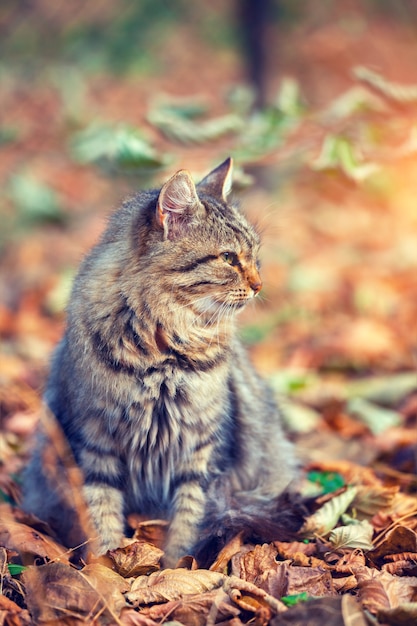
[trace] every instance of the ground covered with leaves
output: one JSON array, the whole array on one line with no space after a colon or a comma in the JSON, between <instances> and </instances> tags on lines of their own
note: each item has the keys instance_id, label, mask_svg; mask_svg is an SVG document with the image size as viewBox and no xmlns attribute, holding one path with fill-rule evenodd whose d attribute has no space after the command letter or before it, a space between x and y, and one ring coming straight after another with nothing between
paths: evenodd
<instances>
[{"instance_id":1,"label":"ground covered with leaves","mask_svg":"<svg viewBox=\"0 0 417 626\"><path fill-rule=\"evenodd\" d=\"M189 16L165 15L158 30L148 24L147 55L134 59L127 73L109 68L112 45L119 63L123 56L115 32L135 20L116 16L110 2L80 14L53 13L40 1L36 15L3 15L1 23L19 24L9 42L9 62L1 65L0 177L3 193L0 203L0 567L0 624L15 626L34 624L114 624L152 626L163 623L240 625L245 624L407 625L417 623L417 236L416 186L417 44L415 35L416 11L401 13L385 1L381 9L352 1L327 3L324 10L306 1L303 15L271 26L269 106L254 112L251 91L244 85L241 60L224 27L231 15L216 1L211 8L195 6ZM186 554L175 570L161 569L166 522L131 518L132 537L102 560L75 567L70 553L41 521L24 514L19 507L20 477L41 411L41 394L51 352L65 325L65 304L78 262L103 230L106 216L125 196L140 187L160 184L176 170L186 166L197 179L230 154L236 162L235 191L249 217L257 221L263 233L263 297L241 317L242 336L255 363L275 389L292 439L298 448L303 472L296 490L310 502L298 541L249 544L237 535L204 570ZM34 54L36 40L27 38L26 20L43 35L41 16L67 44L54 58ZM97 23L110 32L105 60L92 34ZM81 60L65 56L74 40L83 45ZM24 58L20 37L30 49Z\"/></svg>"}]
</instances>

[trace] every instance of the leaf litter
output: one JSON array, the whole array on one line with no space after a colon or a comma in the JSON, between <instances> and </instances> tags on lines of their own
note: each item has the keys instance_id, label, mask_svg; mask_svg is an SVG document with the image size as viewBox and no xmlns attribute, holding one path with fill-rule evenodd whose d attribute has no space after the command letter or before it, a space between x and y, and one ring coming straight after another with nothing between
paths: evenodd
<instances>
[{"instance_id":1,"label":"leaf litter","mask_svg":"<svg viewBox=\"0 0 417 626\"><path fill-rule=\"evenodd\" d=\"M417 383L414 360L417 301L415 230L415 125L412 117L417 93L413 78L406 84L363 66L345 71L353 80L323 108L310 104L306 79L282 78L271 105L253 115L251 93L235 90L221 106L210 107L210 98L154 99L143 109L141 123L129 103L142 101L131 86L113 84L128 96L122 117L108 98L97 104L103 124L91 124L79 109L76 133L62 127L52 129L70 140L57 144L63 168L48 150L39 154L37 137L1 129L7 140L2 145L0 177L8 191L0 244L2 249L0 323L2 354L0 366L0 526L0 623L9 626L37 624L207 624L318 624L322 625L409 624L417 621L417 533L416 460ZM243 186L261 174L269 195L250 190L254 206L273 207L269 222L279 233L272 246L266 246L264 269L268 299L258 309L260 323L253 324L252 311L244 320L252 356L283 396L284 418L301 451L305 474L298 491L309 498L309 513L296 541L253 544L235 536L205 570L186 555L175 570L161 569L166 521L129 518L134 536L98 562L71 564L69 551L50 535L47 526L19 511L17 476L40 411L38 390L45 378L45 361L61 332L65 297L55 297L80 255L92 242L102 218L81 214L80 205L96 213L120 199L115 177L127 174L153 179L179 163L195 162L199 172L218 160L220 153L234 154ZM313 49L308 37L297 42L306 67L314 68L314 54L323 54L336 35L329 24L318 28ZM35 144L37 157L32 173L20 166L10 172L17 148L32 158ZM48 126L31 107L30 95L22 107L35 129ZM10 215L7 202L23 217L19 229ZM9 104L10 129L22 125ZM387 31L372 42L386 50ZM91 96L87 82L83 86L84 108Z\"/></svg>"}]
</instances>

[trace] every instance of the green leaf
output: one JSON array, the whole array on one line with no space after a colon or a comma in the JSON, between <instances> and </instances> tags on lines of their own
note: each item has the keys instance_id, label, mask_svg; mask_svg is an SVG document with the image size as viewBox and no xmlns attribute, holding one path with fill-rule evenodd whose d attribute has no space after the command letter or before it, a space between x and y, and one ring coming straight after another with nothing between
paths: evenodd
<instances>
[{"instance_id":1,"label":"green leaf","mask_svg":"<svg viewBox=\"0 0 417 626\"><path fill-rule=\"evenodd\" d=\"M293 594L281 597L280 599L287 607L291 607L296 605L296 604L300 602L304 602L308 600L308 596L307 592L302 592L297 594Z\"/></svg>"},{"instance_id":2,"label":"green leaf","mask_svg":"<svg viewBox=\"0 0 417 626\"><path fill-rule=\"evenodd\" d=\"M169 115L174 115L182 119L191 120L199 118L208 113L208 104L200 98L190 97L176 98L160 96L152 102L150 109L150 114L155 111L164 112Z\"/></svg>"},{"instance_id":3,"label":"green leaf","mask_svg":"<svg viewBox=\"0 0 417 626\"><path fill-rule=\"evenodd\" d=\"M323 489L323 493L331 493L339 489L345 485L345 481L342 475L336 472L328 472L310 471L307 475L308 480L315 483L319 484Z\"/></svg>"},{"instance_id":4,"label":"green leaf","mask_svg":"<svg viewBox=\"0 0 417 626\"><path fill-rule=\"evenodd\" d=\"M405 103L417 103L417 84L407 85L400 83L396 83L389 81L380 74L363 66L359 66L354 69L354 73L357 78L366 84L369 84L374 90L378 91L387 98L396 102Z\"/></svg>"},{"instance_id":5,"label":"green leaf","mask_svg":"<svg viewBox=\"0 0 417 626\"><path fill-rule=\"evenodd\" d=\"M417 373L413 372L402 373L384 376L380 376L347 382L346 387L348 397L353 398L357 397L390 406L394 406L408 394L417 389Z\"/></svg>"},{"instance_id":6,"label":"green leaf","mask_svg":"<svg viewBox=\"0 0 417 626\"><path fill-rule=\"evenodd\" d=\"M282 80L279 91L276 98L276 106L283 114L289 117L298 117L304 108L301 102L299 83L294 79L290 77L284 77Z\"/></svg>"},{"instance_id":7,"label":"green leaf","mask_svg":"<svg viewBox=\"0 0 417 626\"><path fill-rule=\"evenodd\" d=\"M23 221L31 223L35 222L62 222L65 218L56 192L48 186L29 175L21 174L15 174L11 179L9 185L9 194L11 199L15 204Z\"/></svg>"},{"instance_id":8,"label":"green leaf","mask_svg":"<svg viewBox=\"0 0 417 626\"><path fill-rule=\"evenodd\" d=\"M193 121L164 109L156 109L150 111L148 115L148 121L162 132L166 137L172 141L187 144L200 144L215 140L229 134L234 134L243 130L245 126L244 121L240 116L232 113L219 117L206 120Z\"/></svg>"},{"instance_id":9,"label":"green leaf","mask_svg":"<svg viewBox=\"0 0 417 626\"><path fill-rule=\"evenodd\" d=\"M55 285L48 293L45 300L45 305L48 311L53 314L58 314L63 312L67 305L70 295L74 278L74 271L72 269L61 272Z\"/></svg>"},{"instance_id":10,"label":"green leaf","mask_svg":"<svg viewBox=\"0 0 417 626\"><path fill-rule=\"evenodd\" d=\"M288 398L280 397L280 406L285 424L291 431L299 433L305 433L310 432L317 427L318 424L321 419L320 413L305 405L293 401Z\"/></svg>"},{"instance_id":11,"label":"green leaf","mask_svg":"<svg viewBox=\"0 0 417 626\"><path fill-rule=\"evenodd\" d=\"M122 125L114 128L107 125L92 125L75 136L72 142L72 153L77 160L82 163L95 163L106 169L118 169L122 171L151 170L165 166L169 161L168 156L161 156L144 136L136 129Z\"/></svg>"},{"instance_id":12,"label":"green leaf","mask_svg":"<svg viewBox=\"0 0 417 626\"><path fill-rule=\"evenodd\" d=\"M17 576L27 569L27 567L22 565L16 564L8 564L8 568L10 575L15 576Z\"/></svg>"},{"instance_id":13,"label":"green leaf","mask_svg":"<svg viewBox=\"0 0 417 626\"><path fill-rule=\"evenodd\" d=\"M350 399L347 404L347 409L348 413L352 414L369 428L373 434L377 435L380 434L389 428L401 424L402 419L401 414L396 411L380 407L377 405L362 398L356 397Z\"/></svg>"},{"instance_id":14,"label":"green leaf","mask_svg":"<svg viewBox=\"0 0 417 626\"><path fill-rule=\"evenodd\" d=\"M318 383L318 379L315 374L308 370L297 368L286 368L275 372L269 380L271 385L276 392L282 394L290 394L304 389L317 383Z\"/></svg>"},{"instance_id":15,"label":"green leaf","mask_svg":"<svg viewBox=\"0 0 417 626\"><path fill-rule=\"evenodd\" d=\"M348 177L358 182L362 181L378 170L378 164L370 162L364 162L360 154L357 146L353 145L349 139L343 136L328 134L324 140L320 154L311 164L311 167L316 170L340 170Z\"/></svg>"},{"instance_id":16,"label":"green leaf","mask_svg":"<svg viewBox=\"0 0 417 626\"><path fill-rule=\"evenodd\" d=\"M7 126L2 126L4 127L0 127L0 146L4 144L10 143L15 141L17 140L19 136L19 132L18 131L15 127Z\"/></svg>"}]
</instances>

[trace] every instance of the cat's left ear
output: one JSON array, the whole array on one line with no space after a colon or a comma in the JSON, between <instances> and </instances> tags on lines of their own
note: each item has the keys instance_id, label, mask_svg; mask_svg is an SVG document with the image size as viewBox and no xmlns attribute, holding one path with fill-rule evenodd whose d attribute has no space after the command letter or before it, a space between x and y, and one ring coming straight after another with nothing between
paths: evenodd
<instances>
[{"instance_id":1,"label":"cat's left ear","mask_svg":"<svg viewBox=\"0 0 417 626\"><path fill-rule=\"evenodd\" d=\"M216 198L226 201L228 195L232 189L233 161L231 157L229 157L222 163L218 167L213 170L198 184L198 188L202 190Z\"/></svg>"},{"instance_id":2,"label":"cat's left ear","mask_svg":"<svg viewBox=\"0 0 417 626\"><path fill-rule=\"evenodd\" d=\"M183 232L195 213L201 206L196 190L195 185L188 170L180 170L165 183L160 192L157 205L156 218L159 225L163 228L166 239L172 239Z\"/></svg>"}]
</instances>

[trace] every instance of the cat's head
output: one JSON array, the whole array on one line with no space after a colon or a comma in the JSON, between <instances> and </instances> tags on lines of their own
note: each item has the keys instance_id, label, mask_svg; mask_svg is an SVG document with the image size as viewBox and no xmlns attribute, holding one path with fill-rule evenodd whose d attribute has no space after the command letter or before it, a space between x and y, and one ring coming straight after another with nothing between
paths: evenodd
<instances>
[{"instance_id":1,"label":"cat's head","mask_svg":"<svg viewBox=\"0 0 417 626\"><path fill-rule=\"evenodd\" d=\"M157 237L158 262L163 266L164 275L162 279L173 298L183 306L190 305L197 312L213 313L217 310L239 309L259 293L262 285L259 269L259 236L236 206L227 200L232 184L232 161L230 157L206 176L199 184L195 185L188 170L180 170L166 182L160 191L154 216L153 234Z\"/></svg>"}]
</instances>

